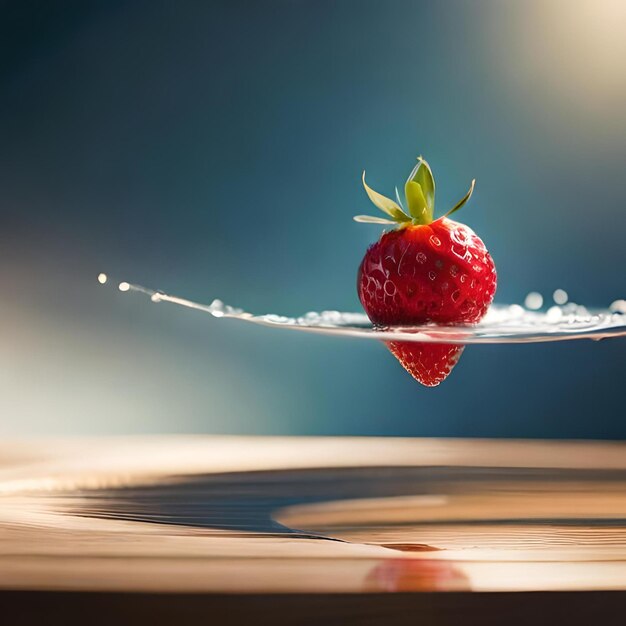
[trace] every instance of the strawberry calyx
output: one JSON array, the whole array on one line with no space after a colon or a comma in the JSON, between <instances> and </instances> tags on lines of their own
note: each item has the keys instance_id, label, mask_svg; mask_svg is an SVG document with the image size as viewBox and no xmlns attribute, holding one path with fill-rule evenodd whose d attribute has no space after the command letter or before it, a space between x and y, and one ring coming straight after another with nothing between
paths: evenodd
<instances>
[{"instance_id":1,"label":"strawberry calyx","mask_svg":"<svg viewBox=\"0 0 626 626\"><path fill-rule=\"evenodd\" d=\"M411 225L428 225L434 221L435 192L435 181L429 164L420 156L417 160L418 162L411 172L405 184L404 189L405 200L408 212L404 208L397 187L395 191L397 202L377 192L367 185L365 178L365 171L363 171L362 182L368 196L374 205L386 214L386 218L363 215L354 216L354 220L363 223L390 224L401 228ZM447 217L464 206L471 197L475 186L475 180L472 180L469 190L443 217Z\"/></svg>"}]
</instances>

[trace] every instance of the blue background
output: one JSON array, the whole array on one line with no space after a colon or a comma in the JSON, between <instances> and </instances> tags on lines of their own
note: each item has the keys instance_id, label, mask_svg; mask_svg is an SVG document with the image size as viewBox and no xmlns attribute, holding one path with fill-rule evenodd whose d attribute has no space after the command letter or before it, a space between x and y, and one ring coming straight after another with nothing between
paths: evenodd
<instances>
[{"instance_id":1,"label":"blue background","mask_svg":"<svg viewBox=\"0 0 626 626\"><path fill-rule=\"evenodd\" d=\"M477 179L476 194L459 217L481 235L496 261L499 277L497 302L522 302L527 292L564 288L576 302L600 307L625 296L624 261L626 134L626 13L623 2L580 0L575 11L564 1L316 1L110 2L9 2L2 5L0 23L0 371L0 433L9 435L159 432L193 432L624 438L624 340L467 348L453 375L437 389L423 389L375 342L302 335L254 327L148 301L96 283L97 272L207 302L216 297L253 311L295 314L314 309L359 310L354 274L367 245L379 235L378 227L353 223L352 215L372 211L358 178L365 167L370 184L387 195L405 178L419 153L428 159L436 174L440 213L463 195L472 177Z\"/></svg>"}]
</instances>

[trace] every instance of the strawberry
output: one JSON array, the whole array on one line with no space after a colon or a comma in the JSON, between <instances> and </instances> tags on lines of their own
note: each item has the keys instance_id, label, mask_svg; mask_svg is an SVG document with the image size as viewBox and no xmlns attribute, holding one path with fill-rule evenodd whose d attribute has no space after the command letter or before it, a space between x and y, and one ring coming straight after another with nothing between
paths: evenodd
<instances>
[{"instance_id":1,"label":"strawberry","mask_svg":"<svg viewBox=\"0 0 626 626\"><path fill-rule=\"evenodd\" d=\"M408 213L404 211L396 188L397 203L367 186L363 172L363 184L371 201L387 214L386 218L355 216L355 220L360 222L395 225L396 229L383 233L379 240L368 248L358 271L357 286L360 301L373 324L380 327L421 325L431 323L444 325L477 323L485 314L494 297L496 286L495 265L483 242L469 227L448 218L470 199L475 185L473 180L466 195L442 217L434 219L435 184L429 164L420 157L404 186ZM386 345L402 365L415 379L427 386L436 386L444 380L458 361L463 350L462 345L390 341Z\"/></svg>"}]
</instances>

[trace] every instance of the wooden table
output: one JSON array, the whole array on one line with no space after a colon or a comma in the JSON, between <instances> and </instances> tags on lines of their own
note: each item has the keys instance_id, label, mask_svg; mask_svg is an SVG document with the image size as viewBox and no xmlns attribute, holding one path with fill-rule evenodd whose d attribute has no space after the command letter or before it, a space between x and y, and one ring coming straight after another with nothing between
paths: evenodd
<instances>
[{"instance_id":1,"label":"wooden table","mask_svg":"<svg viewBox=\"0 0 626 626\"><path fill-rule=\"evenodd\" d=\"M4 443L0 445L0 615L11 616L20 623L133 624L209 623L224 624L354 624L558 623L626 623L626 445L618 443L344 438L157 437Z\"/></svg>"}]
</instances>

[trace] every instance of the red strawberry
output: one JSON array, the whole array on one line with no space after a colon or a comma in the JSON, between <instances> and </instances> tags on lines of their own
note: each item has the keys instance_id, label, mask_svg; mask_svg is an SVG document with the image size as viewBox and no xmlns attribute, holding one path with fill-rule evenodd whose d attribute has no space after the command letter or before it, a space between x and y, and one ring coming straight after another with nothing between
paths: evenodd
<instances>
[{"instance_id":1,"label":"red strawberry","mask_svg":"<svg viewBox=\"0 0 626 626\"><path fill-rule=\"evenodd\" d=\"M397 191L398 203L379 194L366 185L364 172L363 183L371 201L389 216L385 219L363 216L356 216L355 221L397 225L396 229L385 233L367 251L358 271L357 287L360 300L370 320L377 326L423 325L429 323L446 324L475 324L484 316L493 299L496 288L495 265L483 242L470 228L446 217L463 206L471 197L474 187L474 180L467 194L443 217L433 220L435 185L429 165L420 157L405 186L408 215L401 207ZM393 341L386 343L393 354L413 377L426 386L436 386L446 378L460 357L464 347L459 345Z\"/></svg>"}]
</instances>

